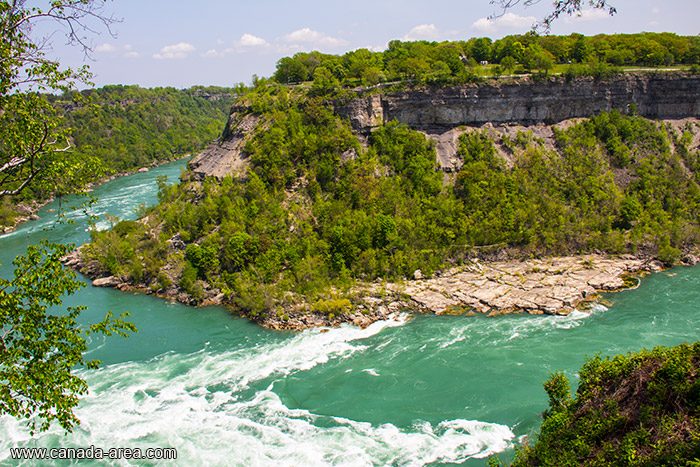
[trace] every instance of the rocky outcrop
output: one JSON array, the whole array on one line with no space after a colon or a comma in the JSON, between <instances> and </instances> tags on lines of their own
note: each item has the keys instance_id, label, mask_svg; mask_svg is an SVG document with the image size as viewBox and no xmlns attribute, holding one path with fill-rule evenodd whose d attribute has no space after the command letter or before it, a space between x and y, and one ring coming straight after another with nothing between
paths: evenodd
<instances>
[{"instance_id":1,"label":"rocky outcrop","mask_svg":"<svg viewBox=\"0 0 700 467\"><path fill-rule=\"evenodd\" d=\"M283 312L255 318L261 325L275 329L301 329L314 326L336 325L346 321L364 327L380 319L385 319L397 312L440 314L494 315L512 313L566 315L590 302L598 300L600 291L616 291L638 283L637 279L642 272L660 270L664 267L660 262L632 257L606 257L598 255L489 262L474 260L471 264L443 272L432 278L424 279L422 272L416 271L414 280L404 283L387 283L379 281L371 284L359 284L347 295L353 298L353 304L347 313L331 316L312 312L304 303L285 308Z\"/></svg>"},{"instance_id":2,"label":"rocky outcrop","mask_svg":"<svg viewBox=\"0 0 700 467\"><path fill-rule=\"evenodd\" d=\"M450 270L432 279L413 281L401 288L400 292L408 296L419 310L437 314L468 311L476 313L496 314L515 312L526 312L532 314L568 314L584 302L594 300L600 291L618 290L625 287L630 276L659 267L656 263L631 257L609 258L592 255L486 263L477 261L463 268Z\"/></svg>"},{"instance_id":3,"label":"rocky outcrop","mask_svg":"<svg viewBox=\"0 0 700 467\"><path fill-rule=\"evenodd\" d=\"M257 127L260 121L259 117L248 112L247 107L234 106L229 117L227 124L220 139L214 142L198 155L190 161L188 165L195 180L202 180L207 176L213 176L219 178L229 175L244 177L248 166L247 156L243 150L248 137Z\"/></svg>"},{"instance_id":4,"label":"rocky outcrop","mask_svg":"<svg viewBox=\"0 0 700 467\"><path fill-rule=\"evenodd\" d=\"M109 276L107 277L99 278L92 280L92 285L96 287L115 287L119 286L123 281L117 277L113 276Z\"/></svg>"},{"instance_id":5,"label":"rocky outcrop","mask_svg":"<svg viewBox=\"0 0 700 467\"><path fill-rule=\"evenodd\" d=\"M378 93L374 90L359 91L357 97L334 105L336 113L348 120L362 142L378 126L393 119L425 134L437 142L438 163L446 172L459 168L455 160L458 136L469 127L494 126L505 134L512 125L520 128L550 125L572 119L589 117L604 111L617 110L626 114L635 106L638 115L653 119L680 119L690 117L700 117L700 77L681 73L663 72L659 73L633 73L602 81L589 78L579 78L569 82L560 76L535 81L530 78L491 80L484 83L450 87L409 89L404 91ZM244 176L249 165L243 148L247 137L260 125L260 119L244 106L237 105L232 108L230 117L221 138L192 160L189 165L195 179L200 180L207 176L222 177L226 175Z\"/></svg>"},{"instance_id":6,"label":"rocky outcrop","mask_svg":"<svg viewBox=\"0 0 700 467\"><path fill-rule=\"evenodd\" d=\"M627 113L633 104L640 116L655 119L675 119L700 115L700 77L677 73L639 73L621 75L613 79L602 81L589 78L579 78L569 82L560 77L534 81L528 78L515 81L497 81L453 87L413 89L384 95L371 95L360 97L336 109L339 114L348 118L354 130L364 134L370 132L379 124L394 120L404 123L416 130L439 134L462 125L479 126L488 123L517 123L527 125L542 123L552 124L573 118L588 117L604 111L616 110Z\"/></svg>"},{"instance_id":7,"label":"rocky outcrop","mask_svg":"<svg viewBox=\"0 0 700 467\"><path fill-rule=\"evenodd\" d=\"M12 225L4 225L0 224L0 235L13 232L21 224L28 221L35 221L41 219L36 213L39 209L53 200L52 197L40 202L32 199L31 204L20 203L15 206L14 210L17 215L12 221Z\"/></svg>"}]
</instances>

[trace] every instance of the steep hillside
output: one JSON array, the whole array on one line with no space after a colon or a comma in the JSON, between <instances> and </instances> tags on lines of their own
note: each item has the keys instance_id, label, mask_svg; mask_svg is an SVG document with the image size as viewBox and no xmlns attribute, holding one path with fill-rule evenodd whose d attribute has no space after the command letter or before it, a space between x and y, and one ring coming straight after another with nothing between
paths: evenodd
<instances>
[{"instance_id":1,"label":"steep hillside","mask_svg":"<svg viewBox=\"0 0 700 467\"><path fill-rule=\"evenodd\" d=\"M262 86L235 104L219 150L230 158L217 177L203 177L196 167L213 148L194 161L194 174L178 186L161 186L160 205L149 210L140 221L119 223L112 231L93 234L93 242L81 251L91 277L110 277L108 284L135 284L189 303L224 302L257 319L287 321L310 312L324 313L331 320L352 311L351 302L357 281L400 280L433 273L481 257L523 258L532 255L577 254L592 252L657 257L668 263L680 262L700 244L700 154L697 147L700 125L695 118L664 123L611 110L587 119L568 120L552 126L520 127L514 126L456 127L451 167L440 167L434 141L396 120L380 123L367 135L360 134L332 103L285 86Z\"/></svg>"},{"instance_id":2,"label":"steep hillside","mask_svg":"<svg viewBox=\"0 0 700 467\"><path fill-rule=\"evenodd\" d=\"M589 360L580 371L580 382L574 398L569 395L569 382L562 373L554 374L544 385L549 397L549 408L544 414L544 419L538 439L521 450L512 466L556 465L597 466L621 465L630 466L692 466L700 464L700 381L697 374L700 369L700 343L686 344L671 348L661 348L603 359L597 356Z\"/></svg>"},{"instance_id":3,"label":"steep hillside","mask_svg":"<svg viewBox=\"0 0 700 467\"><path fill-rule=\"evenodd\" d=\"M641 73L621 75L607 80L580 78L570 81L563 77L541 79L493 80L489 82L452 87L420 88L398 91L362 90L356 93L344 94L341 100L326 99L337 115L349 122L354 132L365 142L367 136L381 125L394 121L405 124L411 129L423 132L436 142L440 166L447 171L459 168L460 160L456 157L459 135L465 131L464 127L478 127L489 124L503 127L503 133L513 135L512 126L552 125L569 119L583 118L615 110L623 114L632 113L649 119L682 119L688 117L700 117L700 77L681 73ZM246 135L250 135L260 122L259 113L245 105L237 105L232 108L226 128L221 138L191 162L190 166L198 178L212 175L220 177L226 174L244 174L247 166L242 148Z\"/></svg>"}]
</instances>

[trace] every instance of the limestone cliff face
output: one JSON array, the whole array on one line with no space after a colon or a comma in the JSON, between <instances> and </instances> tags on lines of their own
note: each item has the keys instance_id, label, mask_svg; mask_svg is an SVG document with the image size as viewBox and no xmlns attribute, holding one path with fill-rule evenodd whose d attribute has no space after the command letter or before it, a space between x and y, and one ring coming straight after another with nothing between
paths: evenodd
<instances>
[{"instance_id":1,"label":"limestone cliff face","mask_svg":"<svg viewBox=\"0 0 700 467\"><path fill-rule=\"evenodd\" d=\"M670 119L700 116L700 78L673 73L645 74L627 74L608 81L597 81L590 78L581 78L570 82L557 78L536 82L527 79L512 83L478 84L454 87L417 89L381 96L373 95L359 98L337 109L338 113L348 118L356 131L368 133L379 123L396 120L416 129L430 133L447 131L460 125L479 126L488 123L517 123L527 125L542 123L553 124L567 119L592 116L601 112L615 110L627 112L631 104L636 105L638 115L654 119Z\"/></svg>"},{"instance_id":2,"label":"limestone cliff face","mask_svg":"<svg viewBox=\"0 0 700 467\"><path fill-rule=\"evenodd\" d=\"M635 104L638 115L653 119L677 119L689 117L700 117L700 77L677 73L641 73L622 75L612 80L598 81L591 78L580 78L567 83L562 77L534 82L527 78L512 82L495 82L451 87L416 89L382 95L365 93L347 103L334 107L337 113L348 120L358 134L367 135L380 124L395 120L427 134L438 142L438 156L440 164L447 169L451 168L456 145L454 141L459 134L455 129L461 126L481 126L488 123L530 125L556 123L573 118L588 117L604 111L618 110L625 113ZM222 177L227 174L240 174L247 164L242 149L246 135L250 134L259 123L259 119L241 107L234 107L221 139L214 143L189 164L197 178L211 175Z\"/></svg>"},{"instance_id":3,"label":"limestone cliff face","mask_svg":"<svg viewBox=\"0 0 700 467\"><path fill-rule=\"evenodd\" d=\"M227 124L220 139L212 143L202 152L188 163L195 180L202 180L207 176L214 176L222 179L225 175L244 176L248 164L244 148L247 136L253 133L260 121L260 117L247 112L248 108L234 105L231 110Z\"/></svg>"}]
</instances>

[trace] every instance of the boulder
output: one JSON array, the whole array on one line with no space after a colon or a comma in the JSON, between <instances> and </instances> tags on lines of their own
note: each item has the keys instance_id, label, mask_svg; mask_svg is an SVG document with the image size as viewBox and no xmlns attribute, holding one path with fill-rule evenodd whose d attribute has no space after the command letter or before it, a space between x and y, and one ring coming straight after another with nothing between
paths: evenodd
<instances>
[{"instance_id":1,"label":"boulder","mask_svg":"<svg viewBox=\"0 0 700 467\"><path fill-rule=\"evenodd\" d=\"M441 293L430 290L426 290L416 294L411 297L415 302L432 312L436 314L440 314L446 311L447 308L451 306L457 306L460 304L452 299L447 297Z\"/></svg>"},{"instance_id":2,"label":"boulder","mask_svg":"<svg viewBox=\"0 0 700 467\"><path fill-rule=\"evenodd\" d=\"M115 276L109 276L107 277L100 278L93 280L92 285L96 287L115 287L122 283L122 280Z\"/></svg>"}]
</instances>

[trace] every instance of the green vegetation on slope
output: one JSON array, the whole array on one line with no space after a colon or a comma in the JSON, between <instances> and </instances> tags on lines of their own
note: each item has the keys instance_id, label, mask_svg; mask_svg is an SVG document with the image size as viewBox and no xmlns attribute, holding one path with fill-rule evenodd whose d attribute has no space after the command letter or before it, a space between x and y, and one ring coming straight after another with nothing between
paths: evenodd
<instances>
[{"instance_id":1,"label":"green vegetation on slope","mask_svg":"<svg viewBox=\"0 0 700 467\"><path fill-rule=\"evenodd\" d=\"M380 52L359 49L340 56L311 52L299 52L293 56L280 59L273 77L276 82L284 84L314 81L317 92L328 92L339 86L375 85L379 83L406 80L434 85L459 84L476 80L487 71L493 75L529 73L535 71L545 74L554 70L556 64L565 64L555 69L570 78L586 75L602 78L611 75L616 67L642 66L646 67L691 66L696 73L700 67L700 38L696 36L681 36L671 33L651 33L584 36L576 33L566 36L540 36L532 32L522 35L512 35L493 41L489 38L473 38L467 41L430 42L426 41L404 42L396 40L389 43L387 50ZM480 65L489 62L487 68Z\"/></svg>"},{"instance_id":2,"label":"green vegetation on slope","mask_svg":"<svg viewBox=\"0 0 700 467\"><path fill-rule=\"evenodd\" d=\"M234 89L214 87L197 87L181 90L170 88L143 89L137 86L124 86L115 85L82 92L83 97L89 99L90 105L73 107L73 96L57 97L53 103L56 107L64 109L64 125L72 130L71 136L77 150L84 154L99 158L108 174L127 171L176 158L202 149L219 136L234 97Z\"/></svg>"},{"instance_id":3,"label":"green vegetation on slope","mask_svg":"<svg viewBox=\"0 0 700 467\"><path fill-rule=\"evenodd\" d=\"M437 168L434 144L419 133L393 121L373 132L365 150L353 135L348 125L319 100L305 96L301 90L265 85L245 97L250 112L258 113L265 121L247 143L250 165L247 178L187 182L160 189L160 204L145 211L142 220L118 223L113 231L95 232L84 256L98 263L104 272L162 291L177 283L196 299L201 299L207 287L218 288L239 308L257 315L299 298L311 303L332 287L350 285L354 279L407 278L418 268L428 273L463 260L474 246L501 244L523 254L559 254L598 250L614 253L643 252L656 255L669 262L678 262L683 248L700 244L700 154L688 148L698 128L690 123L679 132L639 117L611 112L556 131L552 149L528 132L494 141L477 129L461 136L459 153L464 165L454 177Z\"/></svg>"},{"instance_id":4,"label":"green vegetation on slope","mask_svg":"<svg viewBox=\"0 0 700 467\"><path fill-rule=\"evenodd\" d=\"M84 161L83 174L59 174L43 183L34 184L19 195L12 198L4 198L0 207L0 225L11 225L16 214L14 207L19 203L29 203L33 200L41 201L57 194L71 193L72 185L61 181L75 179L96 181L105 176L117 173L130 171L175 159L202 149L219 136L234 97L234 89L214 87L195 87L183 90L171 88L144 89L137 86L107 86L99 89L68 93L61 96L35 96L39 98L46 98L62 118L61 127L69 132L72 145L71 151L77 159Z\"/></svg>"},{"instance_id":5,"label":"green vegetation on slope","mask_svg":"<svg viewBox=\"0 0 700 467\"><path fill-rule=\"evenodd\" d=\"M544 385L549 397L549 408L544 414L544 420L537 440L520 450L512 466L654 466L700 466L700 380L697 373L700 368L700 342L668 348L659 347L651 350L603 359L597 356L587 361L579 372L580 382L574 398L570 397L568 379L561 373L553 374Z\"/></svg>"}]
</instances>

